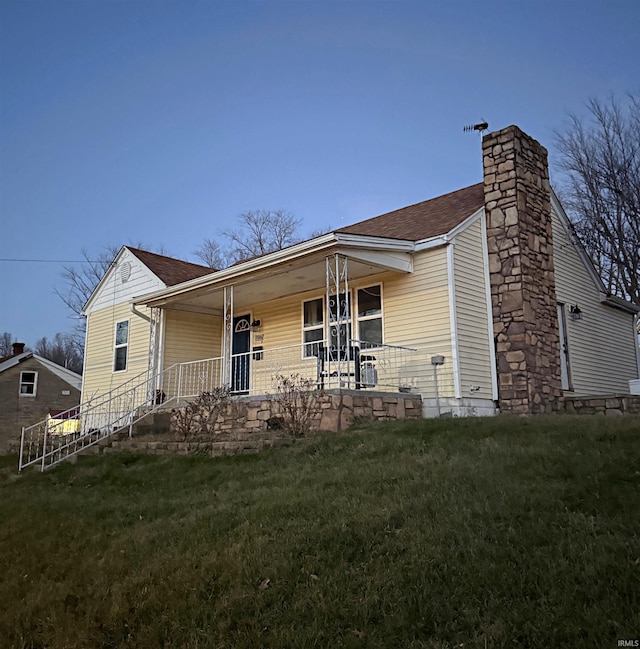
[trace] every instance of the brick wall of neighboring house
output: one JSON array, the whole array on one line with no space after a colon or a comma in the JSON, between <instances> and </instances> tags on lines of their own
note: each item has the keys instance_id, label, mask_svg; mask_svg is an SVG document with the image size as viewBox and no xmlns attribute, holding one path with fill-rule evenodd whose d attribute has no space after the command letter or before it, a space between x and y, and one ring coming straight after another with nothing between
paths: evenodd
<instances>
[{"instance_id":1,"label":"brick wall of neighboring house","mask_svg":"<svg viewBox=\"0 0 640 649\"><path fill-rule=\"evenodd\" d=\"M80 392L46 368L33 358L29 358L0 373L0 452L6 450L8 440L18 438L21 433L22 426L28 426L44 419L50 409L66 409L71 408L79 404ZM19 396L19 389L21 372L38 372L37 387L36 397ZM70 395L63 395L62 391L69 391Z\"/></svg>"},{"instance_id":2,"label":"brick wall of neighboring house","mask_svg":"<svg viewBox=\"0 0 640 649\"><path fill-rule=\"evenodd\" d=\"M554 269L549 177L546 149L514 125L483 137L484 189L492 305L498 379L499 405L502 412L527 414L556 411L561 397L560 356Z\"/></svg>"}]
</instances>

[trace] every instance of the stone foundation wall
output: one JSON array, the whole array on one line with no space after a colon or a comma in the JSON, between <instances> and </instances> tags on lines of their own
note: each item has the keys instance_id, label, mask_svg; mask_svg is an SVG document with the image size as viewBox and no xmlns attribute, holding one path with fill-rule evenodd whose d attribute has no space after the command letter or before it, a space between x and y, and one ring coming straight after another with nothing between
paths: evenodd
<instances>
[{"instance_id":1,"label":"stone foundation wall","mask_svg":"<svg viewBox=\"0 0 640 649\"><path fill-rule=\"evenodd\" d=\"M227 439L223 441L200 442L179 442L165 439L156 441L148 440L129 439L113 440L101 447L97 446L86 449L94 454L107 453L125 451L155 455L189 455L200 454L212 457L217 457L257 453L264 449L290 445L296 440L284 437L254 435L249 438Z\"/></svg>"},{"instance_id":2,"label":"stone foundation wall","mask_svg":"<svg viewBox=\"0 0 640 649\"><path fill-rule=\"evenodd\" d=\"M376 421L403 419L419 419L422 415L422 401L420 395L389 393L364 393L356 390L348 391L344 390L320 394L311 420L310 430L338 431L346 429L357 419L368 419ZM214 424L214 434L222 435L242 432L257 433L268 430L270 425L282 417L280 406L277 400L264 397L259 399L239 399L231 402L224 415L220 415ZM171 431L176 432L175 413L171 422Z\"/></svg>"},{"instance_id":3,"label":"stone foundation wall","mask_svg":"<svg viewBox=\"0 0 640 649\"><path fill-rule=\"evenodd\" d=\"M489 268L498 379L499 405L502 412L528 414L556 411L559 407L558 399L562 396L560 373L560 346L557 317L551 222L550 190L546 149L514 125L483 137L484 186Z\"/></svg>"},{"instance_id":4,"label":"stone foundation wall","mask_svg":"<svg viewBox=\"0 0 640 649\"><path fill-rule=\"evenodd\" d=\"M640 396L630 395L607 395L609 396L591 397L565 397L561 403L561 410L568 414L593 415L605 415L616 416L628 414L640 414Z\"/></svg>"}]
</instances>

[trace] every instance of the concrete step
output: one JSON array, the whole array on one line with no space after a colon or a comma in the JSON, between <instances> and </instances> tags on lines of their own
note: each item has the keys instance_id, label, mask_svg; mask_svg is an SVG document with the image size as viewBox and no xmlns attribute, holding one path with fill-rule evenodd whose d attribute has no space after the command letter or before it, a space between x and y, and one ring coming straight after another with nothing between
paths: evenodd
<instances>
[{"instance_id":1,"label":"concrete step","mask_svg":"<svg viewBox=\"0 0 640 649\"><path fill-rule=\"evenodd\" d=\"M170 432L171 411L158 411L147 415L133 427L133 436L150 435L164 435Z\"/></svg>"}]
</instances>

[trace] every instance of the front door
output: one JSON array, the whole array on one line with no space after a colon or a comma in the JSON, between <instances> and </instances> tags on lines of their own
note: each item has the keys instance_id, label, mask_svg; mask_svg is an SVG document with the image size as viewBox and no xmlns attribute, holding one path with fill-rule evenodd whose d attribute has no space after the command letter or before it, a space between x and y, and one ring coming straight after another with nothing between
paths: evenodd
<instances>
[{"instance_id":1,"label":"front door","mask_svg":"<svg viewBox=\"0 0 640 649\"><path fill-rule=\"evenodd\" d=\"M234 317L233 322L232 351L232 381L231 390L235 393L246 393L249 391L250 363L250 314Z\"/></svg>"}]
</instances>

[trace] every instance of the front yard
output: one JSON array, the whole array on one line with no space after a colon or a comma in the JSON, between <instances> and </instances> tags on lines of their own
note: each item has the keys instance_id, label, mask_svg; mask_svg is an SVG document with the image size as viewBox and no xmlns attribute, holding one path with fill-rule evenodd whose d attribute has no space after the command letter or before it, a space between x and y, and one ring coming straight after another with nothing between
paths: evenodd
<instances>
[{"instance_id":1,"label":"front yard","mask_svg":"<svg viewBox=\"0 0 640 649\"><path fill-rule=\"evenodd\" d=\"M617 647L616 641L640 636L640 417L559 417L533 418L449 419L364 426L345 433L327 434L257 455L215 459L203 457L155 457L118 454L83 458L45 472L16 475L17 456L0 457L0 639L1 647L200 647L367 647L374 648Z\"/></svg>"}]
</instances>

